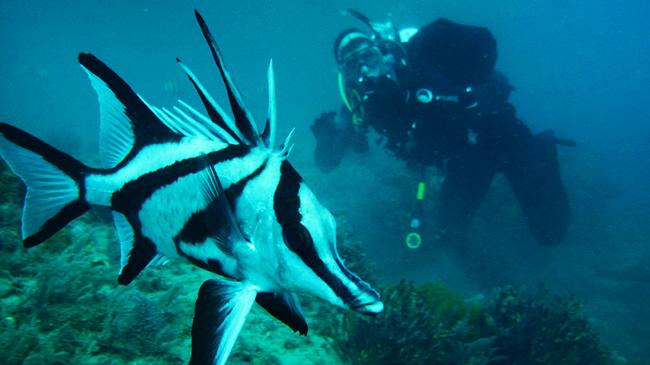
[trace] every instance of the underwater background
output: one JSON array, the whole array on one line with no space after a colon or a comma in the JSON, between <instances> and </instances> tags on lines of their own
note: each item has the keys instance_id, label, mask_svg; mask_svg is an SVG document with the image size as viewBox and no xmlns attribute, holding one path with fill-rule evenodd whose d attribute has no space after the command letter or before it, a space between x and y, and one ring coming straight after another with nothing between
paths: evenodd
<instances>
[{"instance_id":1,"label":"underwater background","mask_svg":"<svg viewBox=\"0 0 650 365\"><path fill-rule=\"evenodd\" d=\"M275 67L280 135L296 127L296 144L290 159L321 201L338 216L340 253L362 277L370 276L381 290L388 310L371 321L305 298L310 335L302 338L260 311L252 312L228 363L248 364L650 364L650 66L650 3L642 0L518 1L511 0L387 1L38 1L2 0L0 6L0 120L23 128L88 163L96 162L99 122L96 95L76 59L78 52L92 52L109 65L153 105L170 106L179 98L197 107L201 103L174 58L179 57L191 67L224 106L226 97L194 18L193 9L200 9L219 43L232 74L254 115L262 121L267 109L266 68L271 57ZM314 141L308 126L319 113L340 107L332 42L340 31L360 24L339 12L346 8L358 9L376 21L390 20L399 26L422 26L442 16L461 23L487 26L498 40L498 67L516 88L511 97L519 116L534 131L552 128L558 136L577 140L577 148L559 148L561 169L572 205L572 223L565 241L558 247L539 247L528 234L516 201L502 177L495 180L472 225L469 251L457 256L436 243L430 228L439 178L431 169L422 247L410 251L404 244L419 174L375 145L367 155L348 154L339 169L324 175L313 166ZM161 268L150 268L129 287L117 287L119 246L105 211L88 214L46 243L28 251L21 247L19 224L22 194L20 183L7 170L1 170L0 187L0 364L182 364L189 358L191 320L198 286L209 275L179 261Z\"/></svg>"}]
</instances>

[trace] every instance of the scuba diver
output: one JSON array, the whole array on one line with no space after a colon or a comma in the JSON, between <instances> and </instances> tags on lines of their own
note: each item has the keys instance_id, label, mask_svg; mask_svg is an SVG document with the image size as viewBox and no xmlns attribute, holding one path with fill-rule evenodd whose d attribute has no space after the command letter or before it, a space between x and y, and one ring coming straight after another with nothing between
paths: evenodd
<instances>
[{"instance_id":1,"label":"scuba diver","mask_svg":"<svg viewBox=\"0 0 650 365\"><path fill-rule=\"evenodd\" d=\"M570 217L568 198L560 176L556 145L576 145L573 141L556 138L551 130L535 134L516 116L515 109L508 99L512 88L504 74L495 69L497 54L496 41L487 28L458 24L446 19L439 19L419 29L410 28L398 30L390 23L373 23L363 14L349 9L347 13L360 20L368 27L369 33L354 28L343 31L335 40L334 52L339 71L339 86L343 105L339 112L327 112L320 115L310 127L317 141L314 157L317 167L326 172L336 167L349 149L360 153L368 150L367 134L370 127L381 136L386 149L412 166L435 166L444 174L437 211L436 233L442 241L463 242L472 219L487 191L495 174L501 173L505 175L522 209L525 220L532 235L542 245L559 244L566 233ZM419 247L421 240L417 232L421 222L421 202L424 198L424 176L422 176L417 190L417 204L411 223L412 232L407 236L406 243L411 248Z\"/></svg>"}]
</instances>

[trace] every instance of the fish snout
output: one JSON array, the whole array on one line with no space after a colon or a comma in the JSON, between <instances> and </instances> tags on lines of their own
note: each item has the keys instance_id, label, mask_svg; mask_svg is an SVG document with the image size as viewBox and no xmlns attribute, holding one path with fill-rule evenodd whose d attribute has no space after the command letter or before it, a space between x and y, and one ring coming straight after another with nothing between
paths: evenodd
<instances>
[{"instance_id":1,"label":"fish snout","mask_svg":"<svg viewBox=\"0 0 650 365\"><path fill-rule=\"evenodd\" d=\"M352 300L348 305L349 308L354 311L366 315L374 315L378 314L383 311L384 305L379 298L379 295L375 291L371 292L364 292L359 295Z\"/></svg>"}]
</instances>

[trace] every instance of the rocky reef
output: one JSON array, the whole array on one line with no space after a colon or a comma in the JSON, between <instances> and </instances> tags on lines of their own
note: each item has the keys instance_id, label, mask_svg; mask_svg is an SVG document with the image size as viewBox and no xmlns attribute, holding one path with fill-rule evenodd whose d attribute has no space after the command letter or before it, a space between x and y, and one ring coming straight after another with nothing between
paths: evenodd
<instances>
[{"instance_id":1,"label":"rocky reef","mask_svg":"<svg viewBox=\"0 0 650 365\"><path fill-rule=\"evenodd\" d=\"M149 267L128 287L118 285L119 259L119 245L107 212L96 210L73 222L46 242L31 249L23 249L20 237L20 217L24 188L19 179L4 167L0 166L0 363L8 365L119 364L148 364L157 365L186 364L189 357L191 336L190 331L197 291L201 283L211 275L179 260L160 267ZM330 305L307 300L304 305L308 320L314 320L308 337L297 335L259 308L254 309L249 316L228 364L274 365L307 364L335 365L341 362L330 341L319 335L320 329L327 330L328 325L318 325L318 312Z\"/></svg>"},{"instance_id":2,"label":"rocky reef","mask_svg":"<svg viewBox=\"0 0 650 365\"><path fill-rule=\"evenodd\" d=\"M20 240L20 213L24 189L20 181L0 165L0 351L4 365L25 364L184 364L189 357L190 329L197 288L210 274L180 262L146 269L128 288L117 285L119 248L107 212L95 211L74 222L45 243L29 250L24 249ZM429 365L480 364L504 365L509 364L623 364L601 342L582 313L579 301L552 295L544 290L531 291L524 288L503 287L484 297L467 300L438 283L415 283L404 281L386 287L381 291L386 307L385 312L375 317L365 317L310 298L301 298L311 330L308 337L298 336L258 308L253 308L230 360L230 364L282 365L393 364ZM362 252L343 215L338 215L339 252L350 268L377 287L375 270Z\"/></svg>"}]
</instances>

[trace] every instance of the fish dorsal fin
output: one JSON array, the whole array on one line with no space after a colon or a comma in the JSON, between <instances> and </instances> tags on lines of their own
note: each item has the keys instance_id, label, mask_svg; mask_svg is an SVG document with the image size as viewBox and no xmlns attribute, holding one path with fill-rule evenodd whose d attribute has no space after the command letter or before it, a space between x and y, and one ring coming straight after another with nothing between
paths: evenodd
<instances>
[{"instance_id":1,"label":"fish dorsal fin","mask_svg":"<svg viewBox=\"0 0 650 365\"><path fill-rule=\"evenodd\" d=\"M267 117L261 136L260 136L263 142L267 147L272 148L271 146L270 139L270 121Z\"/></svg>"},{"instance_id":2,"label":"fish dorsal fin","mask_svg":"<svg viewBox=\"0 0 650 365\"><path fill-rule=\"evenodd\" d=\"M228 134L213 123L206 117L194 110L197 114L190 115L184 110L177 106L175 106L170 110L166 108L159 108L144 102L169 129L180 135L232 144L238 144ZM179 100L179 105L191 108L187 104Z\"/></svg>"},{"instance_id":3,"label":"fish dorsal fin","mask_svg":"<svg viewBox=\"0 0 650 365\"><path fill-rule=\"evenodd\" d=\"M133 151L137 151L144 146L152 143L175 140L179 137L165 126L123 79L101 61L93 55L88 53L80 53L78 57L79 63L89 76L93 87L98 95L100 107L100 156L105 168L115 167Z\"/></svg>"},{"instance_id":4,"label":"fish dorsal fin","mask_svg":"<svg viewBox=\"0 0 650 365\"><path fill-rule=\"evenodd\" d=\"M200 26L202 32L207 42L225 85L237 129L245 139L247 144L252 145L259 145L261 141L256 124L252 116L246 107L239 91L233 81L225 65L219 48L205 22L199 12L195 9L195 15Z\"/></svg>"},{"instance_id":5,"label":"fish dorsal fin","mask_svg":"<svg viewBox=\"0 0 650 365\"><path fill-rule=\"evenodd\" d=\"M207 364L220 365L225 364L255 299L257 292L253 286L244 283L220 280L207 280L201 285L195 307L195 314L192 329L192 350L190 365L203 365Z\"/></svg>"},{"instance_id":6,"label":"fish dorsal fin","mask_svg":"<svg viewBox=\"0 0 650 365\"><path fill-rule=\"evenodd\" d=\"M177 61L179 65L184 71L197 92L205 108L212 123L222 130L229 136L227 138L235 142L231 144L244 144L245 139L238 131L234 121L230 118L220 106L212 97L191 70L177 57ZM190 112L199 113L192 109Z\"/></svg>"},{"instance_id":7,"label":"fish dorsal fin","mask_svg":"<svg viewBox=\"0 0 650 365\"><path fill-rule=\"evenodd\" d=\"M308 330L308 326L304 317L297 295L290 293L271 293L265 292L257 294L256 302L266 310L270 314L291 328L295 332L297 332L301 335L307 335Z\"/></svg>"},{"instance_id":8,"label":"fish dorsal fin","mask_svg":"<svg viewBox=\"0 0 650 365\"><path fill-rule=\"evenodd\" d=\"M291 144L291 139L295 131L294 127L289 133L283 142L280 146L280 154L286 157L288 157L288 156L291 151L293 147L293 144Z\"/></svg>"},{"instance_id":9,"label":"fish dorsal fin","mask_svg":"<svg viewBox=\"0 0 650 365\"><path fill-rule=\"evenodd\" d=\"M277 113L276 104L275 81L272 59L269 64L267 75L268 83L268 94L269 98L268 103L268 114L266 123L262 135L262 139L270 150L275 147L275 140L277 132Z\"/></svg>"}]
</instances>

